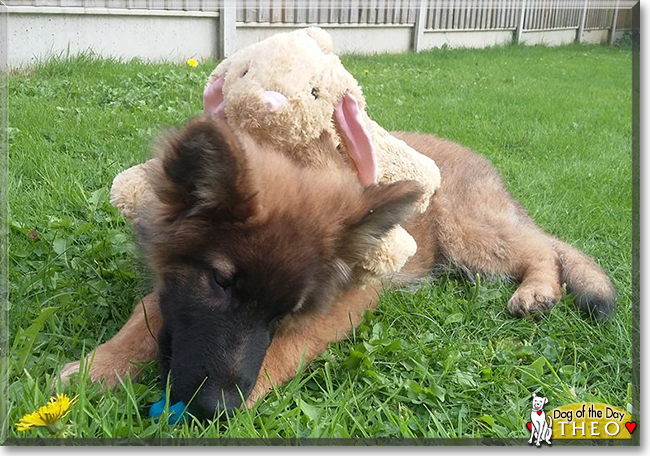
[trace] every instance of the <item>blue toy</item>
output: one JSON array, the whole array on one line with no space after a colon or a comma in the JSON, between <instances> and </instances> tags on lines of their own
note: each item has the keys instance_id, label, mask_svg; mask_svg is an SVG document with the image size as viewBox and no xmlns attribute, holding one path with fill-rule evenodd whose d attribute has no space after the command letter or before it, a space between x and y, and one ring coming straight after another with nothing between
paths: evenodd
<instances>
[{"instance_id":1,"label":"blue toy","mask_svg":"<svg viewBox=\"0 0 650 456\"><path fill-rule=\"evenodd\" d=\"M168 410L170 414L168 420L169 424L175 424L182 420L186 419L186 415L185 411L186 407L184 401L180 401L176 403L169 405ZM164 410L166 401L166 394L167 393L163 392L162 399L155 403L150 407L149 413L149 417L154 419L157 423Z\"/></svg>"}]
</instances>

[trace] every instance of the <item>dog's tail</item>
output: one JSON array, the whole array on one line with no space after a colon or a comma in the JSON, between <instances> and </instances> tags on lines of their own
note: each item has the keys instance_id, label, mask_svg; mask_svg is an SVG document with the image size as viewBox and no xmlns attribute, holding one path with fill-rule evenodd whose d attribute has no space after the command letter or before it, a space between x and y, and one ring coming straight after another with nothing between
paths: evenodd
<instances>
[{"instance_id":1,"label":"dog's tail","mask_svg":"<svg viewBox=\"0 0 650 456\"><path fill-rule=\"evenodd\" d=\"M596 319L607 319L614 311L616 304L616 290L614 285L602 268L595 263L593 259L566 243L553 238L552 243L554 248L558 255L562 267L561 278L562 283L566 283L567 291L575 296L575 302L582 312L587 314Z\"/></svg>"},{"instance_id":2,"label":"dog's tail","mask_svg":"<svg viewBox=\"0 0 650 456\"><path fill-rule=\"evenodd\" d=\"M551 429L552 429L552 424L553 422L551 416L548 414L546 414L546 418L548 419L548 428Z\"/></svg>"}]
</instances>

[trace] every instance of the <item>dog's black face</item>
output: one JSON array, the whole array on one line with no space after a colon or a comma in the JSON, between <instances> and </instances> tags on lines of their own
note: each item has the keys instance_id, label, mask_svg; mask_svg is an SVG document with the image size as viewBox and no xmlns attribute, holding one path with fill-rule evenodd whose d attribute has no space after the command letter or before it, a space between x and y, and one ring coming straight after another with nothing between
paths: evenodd
<instances>
[{"instance_id":1,"label":"dog's black face","mask_svg":"<svg viewBox=\"0 0 650 456\"><path fill-rule=\"evenodd\" d=\"M352 285L358 265L367 252L376 247L385 233L408 217L421 194L421 188L412 181L362 188L351 171L334 175L315 170L301 168L274 152L241 147L226 125L213 118L203 118L194 121L166 144L149 178L160 201L140 227L141 244L158 279L158 291L163 320L159 341L162 382L171 381L171 401L185 401L191 414L201 418L211 418L220 411L237 409L254 388L267 349L283 318L290 314L322 311Z\"/></svg>"},{"instance_id":2,"label":"dog's black face","mask_svg":"<svg viewBox=\"0 0 650 456\"><path fill-rule=\"evenodd\" d=\"M162 381L171 380L171 401L189 401L189 411L197 417L210 418L219 410L231 410L240 407L255 385L265 353L278 326L284 317L295 312L308 312L315 307L316 302L327 304L330 298L322 295L323 291L347 287L350 275L330 268L326 260L313 250L307 255L295 254L291 260L281 255L278 263L278 252L273 242L286 243L278 239L270 239L260 233L231 226L228 230L214 230L212 238L216 244L248 245L254 248L243 250L238 257L233 256L239 248L222 248L193 253L193 259L168 257L169 263L159 279L159 301L163 316L163 324L159 339ZM293 242L299 250L302 242L294 237ZM234 263L224 258L239 258Z\"/></svg>"},{"instance_id":3,"label":"dog's black face","mask_svg":"<svg viewBox=\"0 0 650 456\"><path fill-rule=\"evenodd\" d=\"M256 303L237 295L232 286L221 283L213 278L214 273L207 267L197 266L187 270L187 275L174 277L164 281L159 293L159 300L164 318L164 323L159 336L159 354L163 384L169 379L171 383L171 404L180 400L190 404L189 409L192 414L201 418L210 418L220 409L230 410L240 406L242 397L247 397L254 385L266 350L271 340L270 322L273 314L263 315L256 313Z\"/></svg>"}]
</instances>

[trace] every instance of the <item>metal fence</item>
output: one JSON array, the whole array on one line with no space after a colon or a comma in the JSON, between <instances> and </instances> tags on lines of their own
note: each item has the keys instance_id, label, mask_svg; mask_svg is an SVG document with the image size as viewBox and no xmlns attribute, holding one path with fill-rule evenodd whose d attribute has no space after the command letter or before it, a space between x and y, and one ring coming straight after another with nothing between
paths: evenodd
<instances>
[{"instance_id":1,"label":"metal fence","mask_svg":"<svg viewBox=\"0 0 650 456\"><path fill-rule=\"evenodd\" d=\"M584 19L584 30L606 29L611 27L615 10L619 9L616 28L625 29L631 26L631 7L635 2L631 1L593 0L423 0L426 11L425 30L513 30L517 28L522 14L524 18L523 26L524 30L551 30L579 28ZM422 0L238 0L234 1L226 0L226 5L237 6L236 21L240 23L281 24L391 24L414 25ZM225 2L212 0L10 0L6 3L11 6L73 7L174 10L181 11L218 11Z\"/></svg>"}]
</instances>

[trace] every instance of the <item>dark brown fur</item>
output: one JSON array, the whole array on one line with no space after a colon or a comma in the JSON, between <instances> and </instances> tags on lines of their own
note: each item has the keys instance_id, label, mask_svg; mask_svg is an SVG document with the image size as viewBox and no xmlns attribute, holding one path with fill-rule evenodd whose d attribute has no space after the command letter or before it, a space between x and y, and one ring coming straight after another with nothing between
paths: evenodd
<instances>
[{"instance_id":1,"label":"dark brown fur","mask_svg":"<svg viewBox=\"0 0 650 456\"><path fill-rule=\"evenodd\" d=\"M418 250L395 279L404 282L427 275L436 266L455 266L474 274L511 278L521 283L507 305L512 314L522 316L546 312L560 299L564 282L581 309L597 318L610 316L615 304L615 289L606 275L588 256L543 232L507 191L491 163L459 145L428 135L398 133L410 146L434 159L441 171L442 183L426 213L404 223L409 202L418 192L416 185L407 183L389 188L360 188L351 172L327 173L297 167L283 157L245 144L245 157L255 156L255 164L244 162L227 166L234 179L225 181L217 163L202 163L201 168L218 174L186 180L186 173L163 168L158 170L156 186L164 204L155 214L146 243L151 263L159 276L184 273L175 258L205 250L207 243L222 236L233 242L213 255L213 266L219 268L235 260L249 268L256 262L272 293L294 303L304 291L319 288L304 308L327 310L289 313L280 324L267 351L256 384L247 401L252 404L272 386L291 379L303 357L307 362L324 351L328 343L342 338L359 323L365 310L375 307L380 289L379 284L360 289L353 285L354 264L373 243L364 231L356 238L343 234L372 214L371 209L389 200L401 207L381 227L402 223L418 242ZM91 378L115 384L115 374L136 371L130 364L136 353L139 360L155 357L154 344L137 344L137 349L127 349L137 340L149 337L141 310L137 311L116 337L98 348L90 372ZM150 316L149 325L160 325L159 308L153 295L141 303ZM196 216L205 202L220 221ZM206 187L207 182L236 182L235 186ZM76 362L64 368L63 378L79 368ZM236 205L213 203L217 200L236 201ZM172 150L183 148L177 136ZM199 206L190 200L201 194ZM320 269L324 260L329 268ZM226 132L227 142L234 143Z\"/></svg>"},{"instance_id":2,"label":"dark brown fur","mask_svg":"<svg viewBox=\"0 0 650 456\"><path fill-rule=\"evenodd\" d=\"M314 169L298 167L283 155L249 145L244 149L234 137L225 123L199 117L179 134L171 138L163 148L160 162L148 172L160 202L152 208L141 228L141 241L151 266L159 278L179 273L179 258L203 256L210 264L236 261L239 268L258 275L268 286L268 291L279 300L289 291L319 287L323 291L310 299L316 307L326 306L330 300L353 283L356 265L363 259L365 252L379 242L379 235L413 214L413 202L422 194L419 184L409 181L363 188L352 173L324 173ZM199 158L191 156L197 149L204 151ZM209 149L217 150L225 146L226 151L204 153ZM332 281L332 286L322 286ZM217 130L218 136L210 137Z\"/></svg>"}]
</instances>

